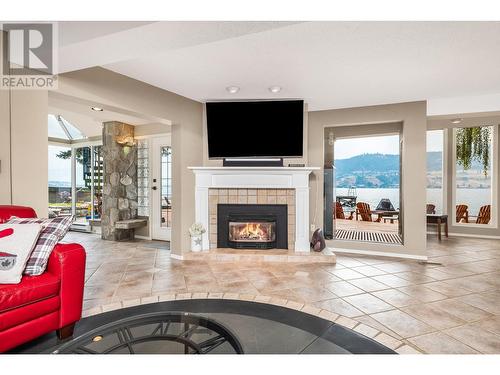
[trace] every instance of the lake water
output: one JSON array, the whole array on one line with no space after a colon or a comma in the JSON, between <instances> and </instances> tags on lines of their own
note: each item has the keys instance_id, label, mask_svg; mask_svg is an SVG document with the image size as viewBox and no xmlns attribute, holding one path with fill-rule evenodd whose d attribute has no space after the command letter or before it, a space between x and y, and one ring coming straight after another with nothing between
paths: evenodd
<instances>
[{"instance_id":1,"label":"lake water","mask_svg":"<svg viewBox=\"0 0 500 375\"><path fill-rule=\"evenodd\" d=\"M457 203L467 204L469 207L469 213L472 215L477 215L481 206L491 204L491 189L457 189ZM357 202L361 201L369 203L372 209L375 209L382 198L389 198L396 209L399 208L399 189L381 188L357 188ZM442 189L427 189L427 202L436 205L436 212L442 212ZM347 195L349 189L345 188L336 188L336 195Z\"/></svg>"}]
</instances>

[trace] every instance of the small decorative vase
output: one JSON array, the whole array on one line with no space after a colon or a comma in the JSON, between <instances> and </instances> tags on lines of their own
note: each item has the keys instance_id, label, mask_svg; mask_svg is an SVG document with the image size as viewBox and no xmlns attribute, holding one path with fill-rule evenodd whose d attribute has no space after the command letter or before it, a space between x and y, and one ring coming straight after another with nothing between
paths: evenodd
<instances>
[{"instance_id":1,"label":"small decorative vase","mask_svg":"<svg viewBox=\"0 0 500 375\"><path fill-rule=\"evenodd\" d=\"M191 236L191 251L194 252L200 252L202 249L202 236L200 235L196 236Z\"/></svg>"}]
</instances>

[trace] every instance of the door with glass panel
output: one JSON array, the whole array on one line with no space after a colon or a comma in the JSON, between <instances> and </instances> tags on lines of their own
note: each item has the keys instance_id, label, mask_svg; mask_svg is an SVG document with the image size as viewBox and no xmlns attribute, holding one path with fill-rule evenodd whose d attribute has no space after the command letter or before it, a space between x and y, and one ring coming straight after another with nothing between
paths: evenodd
<instances>
[{"instance_id":1,"label":"door with glass panel","mask_svg":"<svg viewBox=\"0 0 500 375\"><path fill-rule=\"evenodd\" d=\"M172 156L171 139L169 136L152 138L152 173L151 186L152 208L151 228L153 239L170 241L171 237L172 215Z\"/></svg>"}]
</instances>

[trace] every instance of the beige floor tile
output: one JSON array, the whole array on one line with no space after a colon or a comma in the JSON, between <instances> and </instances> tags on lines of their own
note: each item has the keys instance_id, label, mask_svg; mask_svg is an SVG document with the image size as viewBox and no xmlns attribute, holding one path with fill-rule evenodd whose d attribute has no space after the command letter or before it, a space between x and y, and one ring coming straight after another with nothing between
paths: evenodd
<instances>
[{"instance_id":1,"label":"beige floor tile","mask_svg":"<svg viewBox=\"0 0 500 375\"><path fill-rule=\"evenodd\" d=\"M485 292L487 293L465 295L461 297L457 297L457 299L466 303L470 305L481 309L492 314L500 315L500 292Z\"/></svg>"},{"instance_id":2,"label":"beige floor tile","mask_svg":"<svg viewBox=\"0 0 500 375\"><path fill-rule=\"evenodd\" d=\"M343 269L331 271L332 274L344 280L349 280L366 277L362 274L353 270L344 268L346 269Z\"/></svg>"},{"instance_id":3,"label":"beige floor tile","mask_svg":"<svg viewBox=\"0 0 500 375\"><path fill-rule=\"evenodd\" d=\"M361 289L357 287L346 281L339 281L337 282L329 283L324 285L324 287L340 297L351 296L349 295L361 294L365 292Z\"/></svg>"},{"instance_id":4,"label":"beige floor tile","mask_svg":"<svg viewBox=\"0 0 500 375\"><path fill-rule=\"evenodd\" d=\"M404 287L398 288L398 290L422 302L432 302L449 298L445 295L437 292L431 289L427 288L427 284L425 285L415 285Z\"/></svg>"},{"instance_id":5,"label":"beige floor tile","mask_svg":"<svg viewBox=\"0 0 500 375\"><path fill-rule=\"evenodd\" d=\"M232 270L234 271L224 272L214 272L214 275L218 282L223 282L221 283L228 282L243 281L247 281L247 280L244 275L243 272Z\"/></svg>"},{"instance_id":6,"label":"beige floor tile","mask_svg":"<svg viewBox=\"0 0 500 375\"><path fill-rule=\"evenodd\" d=\"M364 313L340 298L335 298L337 299L333 299L317 302L313 305L319 308L328 310L343 316L351 318L363 315Z\"/></svg>"},{"instance_id":7,"label":"beige floor tile","mask_svg":"<svg viewBox=\"0 0 500 375\"><path fill-rule=\"evenodd\" d=\"M367 265L366 266L356 267L352 269L355 270L355 271L361 273L366 276L373 276L382 275L386 274L386 272L374 267Z\"/></svg>"},{"instance_id":8,"label":"beige floor tile","mask_svg":"<svg viewBox=\"0 0 500 375\"><path fill-rule=\"evenodd\" d=\"M500 336L472 325L467 325L454 328L444 331L447 334L466 344L482 353L489 354L496 354L500 353Z\"/></svg>"},{"instance_id":9,"label":"beige floor tile","mask_svg":"<svg viewBox=\"0 0 500 375\"><path fill-rule=\"evenodd\" d=\"M421 303L420 301L396 289L385 289L387 290L378 291L371 293L376 297L398 308L410 305Z\"/></svg>"},{"instance_id":10,"label":"beige floor tile","mask_svg":"<svg viewBox=\"0 0 500 375\"><path fill-rule=\"evenodd\" d=\"M366 278L361 278L348 281L353 285L367 292L372 292L386 289L390 289L391 288L387 285L378 281L374 280L373 278L365 277Z\"/></svg>"},{"instance_id":11,"label":"beige floor tile","mask_svg":"<svg viewBox=\"0 0 500 375\"><path fill-rule=\"evenodd\" d=\"M264 269L248 269L250 270L245 270L243 273L244 275L248 280L261 282L265 279L271 279L275 278L275 275L269 271L268 271Z\"/></svg>"},{"instance_id":12,"label":"beige floor tile","mask_svg":"<svg viewBox=\"0 0 500 375\"><path fill-rule=\"evenodd\" d=\"M466 321L459 318L443 310L431 305L427 304L419 304L402 308L401 310L409 314L418 319L435 328L441 330L466 324Z\"/></svg>"},{"instance_id":13,"label":"beige floor tile","mask_svg":"<svg viewBox=\"0 0 500 375\"><path fill-rule=\"evenodd\" d=\"M500 336L500 316L494 316L490 318L471 324L474 326L477 326L483 329L491 332L496 334Z\"/></svg>"},{"instance_id":14,"label":"beige floor tile","mask_svg":"<svg viewBox=\"0 0 500 375\"><path fill-rule=\"evenodd\" d=\"M293 294L299 297L303 301L309 303L316 302L324 300L332 299L336 297L336 295L326 289L322 288L304 287L292 289Z\"/></svg>"},{"instance_id":15,"label":"beige floor tile","mask_svg":"<svg viewBox=\"0 0 500 375\"><path fill-rule=\"evenodd\" d=\"M394 350L399 347L403 344L401 341L394 337L387 334L387 333L382 332L373 338L376 340L376 341L393 350Z\"/></svg>"},{"instance_id":16,"label":"beige floor tile","mask_svg":"<svg viewBox=\"0 0 500 375\"><path fill-rule=\"evenodd\" d=\"M394 309L394 306L393 306L370 294L367 293L363 294L345 297L343 299L350 304L362 311L366 314L371 314L383 311Z\"/></svg>"},{"instance_id":17,"label":"beige floor tile","mask_svg":"<svg viewBox=\"0 0 500 375\"><path fill-rule=\"evenodd\" d=\"M425 284L425 287L433 290L447 296L448 297L454 297L464 295L472 293L471 292L465 289L456 287L452 287L452 286L443 281L436 281L438 282L434 282Z\"/></svg>"},{"instance_id":18,"label":"beige floor tile","mask_svg":"<svg viewBox=\"0 0 500 375\"><path fill-rule=\"evenodd\" d=\"M288 288L287 282L282 280L279 278L273 277L271 278L256 279L250 280L250 281L253 286L262 293L265 293L277 290L286 289Z\"/></svg>"},{"instance_id":19,"label":"beige floor tile","mask_svg":"<svg viewBox=\"0 0 500 375\"><path fill-rule=\"evenodd\" d=\"M420 284L427 283L435 281L436 280L432 278L423 274L415 272L401 272L403 273L398 273L394 275L397 276L406 280L412 283L413 284Z\"/></svg>"},{"instance_id":20,"label":"beige floor tile","mask_svg":"<svg viewBox=\"0 0 500 375\"><path fill-rule=\"evenodd\" d=\"M430 305L436 307L445 311L465 321L472 322L487 318L491 316L488 312L472 306L461 301L456 299L449 299L430 303Z\"/></svg>"},{"instance_id":21,"label":"beige floor tile","mask_svg":"<svg viewBox=\"0 0 500 375\"><path fill-rule=\"evenodd\" d=\"M430 326L399 310L393 310L370 315L376 320L401 336L405 338L421 335L435 331L435 329Z\"/></svg>"},{"instance_id":22,"label":"beige floor tile","mask_svg":"<svg viewBox=\"0 0 500 375\"><path fill-rule=\"evenodd\" d=\"M404 339L396 333L385 326L378 321L374 319L369 315L362 315L354 318L361 323L364 323L372 327L377 329L382 332L399 340L400 340Z\"/></svg>"},{"instance_id":23,"label":"beige floor tile","mask_svg":"<svg viewBox=\"0 0 500 375\"><path fill-rule=\"evenodd\" d=\"M405 355L406 354L422 354L421 352L414 348L409 345L407 345L405 344L396 349L396 352L399 354Z\"/></svg>"},{"instance_id":24,"label":"beige floor tile","mask_svg":"<svg viewBox=\"0 0 500 375\"><path fill-rule=\"evenodd\" d=\"M364 324L358 324L353 330L367 337L373 338L380 333L380 331L374 328Z\"/></svg>"},{"instance_id":25,"label":"beige floor tile","mask_svg":"<svg viewBox=\"0 0 500 375\"><path fill-rule=\"evenodd\" d=\"M388 263L377 264L373 266L377 268L388 273L394 273L411 271L411 266L405 263L401 262L386 262Z\"/></svg>"},{"instance_id":26,"label":"beige floor tile","mask_svg":"<svg viewBox=\"0 0 500 375\"><path fill-rule=\"evenodd\" d=\"M408 339L408 341L419 348L426 353L439 354L473 354L478 353L477 351L448 335L441 332L434 332L426 335L418 336Z\"/></svg>"},{"instance_id":27,"label":"beige floor tile","mask_svg":"<svg viewBox=\"0 0 500 375\"><path fill-rule=\"evenodd\" d=\"M413 284L409 281L395 275L382 275L380 276L374 276L373 279L377 281L387 285L390 287L395 288L412 285Z\"/></svg>"}]
</instances>

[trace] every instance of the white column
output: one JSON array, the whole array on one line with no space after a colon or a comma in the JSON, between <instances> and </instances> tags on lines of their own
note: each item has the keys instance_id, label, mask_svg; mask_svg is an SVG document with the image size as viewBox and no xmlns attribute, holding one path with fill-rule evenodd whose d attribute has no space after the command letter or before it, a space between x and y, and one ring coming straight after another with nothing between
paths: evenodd
<instances>
[{"instance_id":1,"label":"white column","mask_svg":"<svg viewBox=\"0 0 500 375\"><path fill-rule=\"evenodd\" d=\"M206 230L202 237L202 250L207 251L209 250L209 227L210 229L209 220L209 189L205 187L197 187L195 190L195 218L196 222L201 223Z\"/></svg>"},{"instance_id":2,"label":"white column","mask_svg":"<svg viewBox=\"0 0 500 375\"><path fill-rule=\"evenodd\" d=\"M296 196L295 210L296 224L295 229L296 233L295 250L297 252L310 252L309 229L309 188L299 187L301 188L296 188L295 194Z\"/></svg>"}]
</instances>

